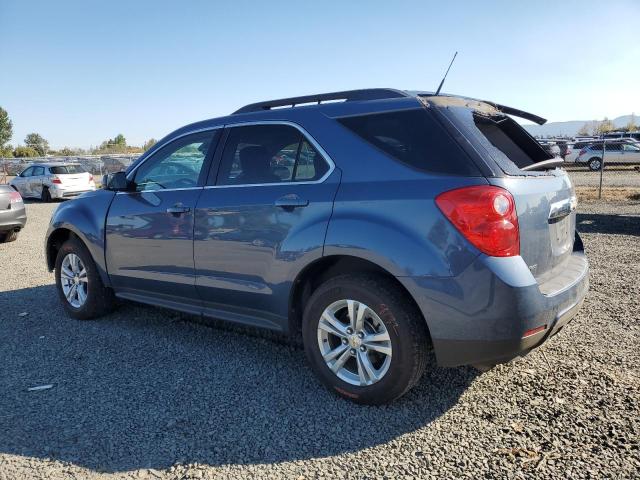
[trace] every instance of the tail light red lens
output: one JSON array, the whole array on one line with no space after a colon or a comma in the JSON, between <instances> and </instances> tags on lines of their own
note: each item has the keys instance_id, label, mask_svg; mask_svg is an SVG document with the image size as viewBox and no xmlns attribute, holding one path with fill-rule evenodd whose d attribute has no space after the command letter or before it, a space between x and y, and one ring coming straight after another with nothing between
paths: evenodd
<instances>
[{"instance_id":1,"label":"tail light red lens","mask_svg":"<svg viewBox=\"0 0 640 480\"><path fill-rule=\"evenodd\" d=\"M14 191L10 193L10 204L18 203L22 203L24 201L23 200L19 192L15 191Z\"/></svg>"},{"instance_id":2,"label":"tail light red lens","mask_svg":"<svg viewBox=\"0 0 640 480\"><path fill-rule=\"evenodd\" d=\"M94 180L94 179L93 175L90 174L89 178L89 182L93 182Z\"/></svg>"},{"instance_id":3,"label":"tail light red lens","mask_svg":"<svg viewBox=\"0 0 640 480\"><path fill-rule=\"evenodd\" d=\"M445 192L437 196L435 200L437 206L466 239L482 252L490 256L501 257L517 256L520 252L519 235L519 228L514 199L510 192L500 187L488 186L479 186L465 187Z\"/></svg>"},{"instance_id":4,"label":"tail light red lens","mask_svg":"<svg viewBox=\"0 0 640 480\"><path fill-rule=\"evenodd\" d=\"M61 179L57 178L58 177L53 177L51 181L53 182L51 183L58 184L62 184L62 183Z\"/></svg>"}]
</instances>

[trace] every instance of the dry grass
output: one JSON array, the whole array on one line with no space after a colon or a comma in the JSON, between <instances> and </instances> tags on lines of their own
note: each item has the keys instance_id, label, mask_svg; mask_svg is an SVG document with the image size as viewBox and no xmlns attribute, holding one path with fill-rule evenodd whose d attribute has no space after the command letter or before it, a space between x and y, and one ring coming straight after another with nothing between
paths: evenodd
<instances>
[{"instance_id":1,"label":"dry grass","mask_svg":"<svg viewBox=\"0 0 640 480\"><path fill-rule=\"evenodd\" d=\"M640 201L640 188L636 187L604 187L602 193L602 200L620 201L623 200L631 200ZM575 188L579 201L599 200L599 196L598 187L593 187L579 186Z\"/></svg>"}]
</instances>

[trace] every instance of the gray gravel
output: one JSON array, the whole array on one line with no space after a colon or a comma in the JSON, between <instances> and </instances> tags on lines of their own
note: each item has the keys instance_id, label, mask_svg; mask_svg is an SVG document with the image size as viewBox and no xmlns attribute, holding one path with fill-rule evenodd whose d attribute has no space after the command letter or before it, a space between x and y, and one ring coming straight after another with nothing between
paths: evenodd
<instances>
[{"instance_id":1,"label":"gray gravel","mask_svg":"<svg viewBox=\"0 0 640 480\"><path fill-rule=\"evenodd\" d=\"M127 303L107 318L86 323L65 318L53 288L53 276L45 270L42 250L43 236L54 205L28 204L29 223L16 243L0 245L0 478L88 478L107 477L158 478L254 478L258 477L365 478L404 476L520 478L531 476L566 478L640 478L640 340L640 202L621 204L582 204L579 221L591 263L591 292L576 320L543 347L522 360L479 374L470 368L430 370L418 386L398 402L386 407L361 407L336 398L317 382L306 364L301 348L195 323L187 316ZM28 391L41 385L53 385L48 390Z\"/></svg>"}]
</instances>

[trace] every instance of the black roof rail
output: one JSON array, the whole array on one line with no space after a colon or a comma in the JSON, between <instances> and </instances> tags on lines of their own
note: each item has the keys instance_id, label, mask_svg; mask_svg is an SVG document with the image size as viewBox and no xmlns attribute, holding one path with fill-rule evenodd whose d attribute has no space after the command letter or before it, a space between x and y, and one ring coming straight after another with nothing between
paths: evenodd
<instances>
[{"instance_id":1,"label":"black roof rail","mask_svg":"<svg viewBox=\"0 0 640 480\"><path fill-rule=\"evenodd\" d=\"M333 101L337 100L350 101L357 101L397 98L412 96L404 91L387 88L375 88L373 89L365 89L345 91L311 95L260 102L247 105L232 113L234 114L270 110L277 107L282 107L289 106L294 107L301 104L315 103L319 104L324 101Z\"/></svg>"}]
</instances>

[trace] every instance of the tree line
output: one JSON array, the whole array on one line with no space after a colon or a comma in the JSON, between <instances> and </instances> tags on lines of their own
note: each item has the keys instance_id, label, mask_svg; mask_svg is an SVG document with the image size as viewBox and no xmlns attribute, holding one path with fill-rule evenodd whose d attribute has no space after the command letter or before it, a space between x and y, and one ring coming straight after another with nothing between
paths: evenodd
<instances>
[{"instance_id":1,"label":"tree line","mask_svg":"<svg viewBox=\"0 0 640 480\"><path fill-rule=\"evenodd\" d=\"M601 121L595 120L591 122L587 122L582 126L578 132L578 135L583 136L587 136L591 135L595 136L599 136L612 131L616 131L633 132L638 130L639 128L636 122L635 114L632 113L630 120L625 127L616 128L612 121L606 117Z\"/></svg>"},{"instance_id":2,"label":"tree line","mask_svg":"<svg viewBox=\"0 0 640 480\"><path fill-rule=\"evenodd\" d=\"M34 132L27 135L24 140L24 145L11 146L9 143L13 135L13 124L6 110L0 107L0 158L16 158L43 157L47 155L60 156L70 156L92 154L131 154L142 153L155 144L156 140L152 138L146 141L142 147L128 145L125 137L121 134L116 135L114 138L105 140L97 147L88 150L82 149L75 149L67 147L57 150L50 149L48 141L39 134Z\"/></svg>"}]
</instances>

